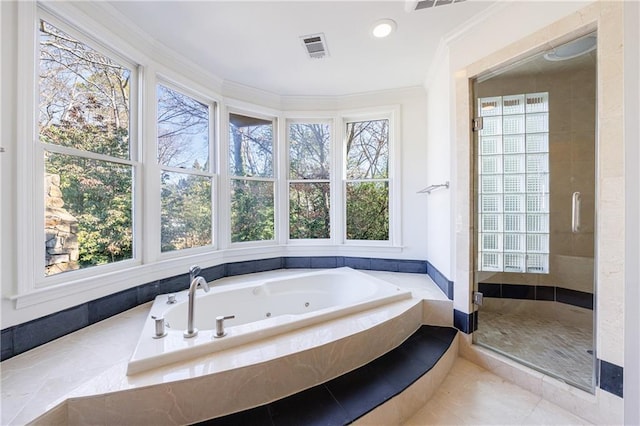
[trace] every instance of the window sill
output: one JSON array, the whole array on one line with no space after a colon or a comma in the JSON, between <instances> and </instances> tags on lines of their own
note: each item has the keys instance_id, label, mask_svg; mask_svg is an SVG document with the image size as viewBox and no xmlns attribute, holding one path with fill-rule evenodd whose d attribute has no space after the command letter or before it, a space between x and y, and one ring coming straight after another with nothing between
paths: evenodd
<instances>
[{"instance_id":1,"label":"window sill","mask_svg":"<svg viewBox=\"0 0 640 426\"><path fill-rule=\"evenodd\" d=\"M287 256L292 257L336 256L369 257L381 258L387 256L395 257L404 250L402 246L378 245L352 242L342 245L315 244L311 242L302 242L283 245L236 247L225 250L204 252L178 258L173 258L143 265L137 264L106 273L97 271L94 275L71 278L66 282L27 291L7 297L14 302L15 309L23 309L53 301L61 301L64 307L69 307L147 283L181 274L181 270L185 275L191 265L197 264L204 268L215 266L219 264Z\"/></svg>"}]
</instances>

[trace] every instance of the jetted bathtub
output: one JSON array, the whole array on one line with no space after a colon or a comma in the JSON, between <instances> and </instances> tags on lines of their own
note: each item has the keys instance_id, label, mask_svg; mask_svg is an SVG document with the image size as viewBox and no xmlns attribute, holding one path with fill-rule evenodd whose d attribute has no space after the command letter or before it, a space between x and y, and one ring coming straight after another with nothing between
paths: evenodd
<instances>
[{"instance_id":1,"label":"jetted bathtub","mask_svg":"<svg viewBox=\"0 0 640 426\"><path fill-rule=\"evenodd\" d=\"M175 362L190 359L251 342L404 299L411 298L411 293L385 281L346 267L298 274L282 277L215 287L215 282L211 283L211 290L207 293L200 289L196 291L194 325L199 331L196 337L186 338L182 335L187 328L188 304L188 290L176 294L176 303L170 305L167 293L156 297L128 365L127 374L130 375ZM160 338L155 338L155 318L165 318L167 335ZM215 338L217 316L235 316L224 321L225 337Z\"/></svg>"}]
</instances>

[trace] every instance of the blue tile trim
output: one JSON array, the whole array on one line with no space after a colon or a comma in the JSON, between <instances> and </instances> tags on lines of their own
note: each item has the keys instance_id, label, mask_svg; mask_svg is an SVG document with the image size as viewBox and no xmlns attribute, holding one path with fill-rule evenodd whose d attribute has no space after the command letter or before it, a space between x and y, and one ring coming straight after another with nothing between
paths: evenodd
<instances>
[{"instance_id":1,"label":"blue tile trim","mask_svg":"<svg viewBox=\"0 0 640 426\"><path fill-rule=\"evenodd\" d=\"M603 360L598 360L600 374L599 375L599 387L604 390L617 396L623 399L623 367L621 367Z\"/></svg>"},{"instance_id":2,"label":"blue tile trim","mask_svg":"<svg viewBox=\"0 0 640 426\"><path fill-rule=\"evenodd\" d=\"M226 264L226 276L232 276L248 274L256 272L256 260L251 260L249 261L235 262Z\"/></svg>"},{"instance_id":3,"label":"blue tile trim","mask_svg":"<svg viewBox=\"0 0 640 426\"><path fill-rule=\"evenodd\" d=\"M13 344L14 354L21 353L36 347L89 325L89 321L88 304L83 304L25 323L15 326L13 330Z\"/></svg>"},{"instance_id":4,"label":"blue tile trim","mask_svg":"<svg viewBox=\"0 0 640 426\"><path fill-rule=\"evenodd\" d=\"M0 347L1 351L1 358L2 360L10 358L14 353L13 343L14 327L2 330L1 335Z\"/></svg>"},{"instance_id":5,"label":"blue tile trim","mask_svg":"<svg viewBox=\"0 0 640 426\"><path fill-rule=\"evenodd\" d=\"M182 291L188 287L189 275L186 273L147 283L116 293L40 318L2 330L1 351L1 360L3 361L28 350L142 304L152 301L157 295ZM346 266L356 269L392 271L423 274L427 272L428 262L417 260L365 258L360 257L324 256L320 257L278 257L223 264L203 269L200 273L208 282L230 276L287 268L332 268Z\"/></svg>"},{"instance_id":6,"label":"blue tile trim","mask_svg":"<svg viewBox=\"0 0 640 426\"><path fill-rule=\"evenodd\" d=\"M593 310L594 300L594 296L592 293L573 290L555 286L541 286L501 283L478 283L478 290L483 293L484 297L519 299L546 301L553 301L587 309Z\"/></svg>"},{"instance_id":7,"label":"blue tile trim","mask_svg":"<svg viewBox=\"0 0 640 426\"><path fill-rule=\"evenodd\" d=\"M88 302L88 322L91 324L101 321L138 305L138 292L137 288L132 288L130 289L113 294Z\"/></svg>"},{"instance_id":8,"label":"blue tile trim","mask_svg":"<svg viewBox=\"0 0 640 426\"><path fill-rule=\"evenodd\" d=\"M367 270L371 270L371 258L351 257L344 257L344 266L353 268L354 269Z\"/></svg>"},{"instance_id":9,"label":"blue tile trim","mask_svg":"<svg viewBox=\"0 0 640 426\"><path fill-rule=\"evenodd\" d=\"M326 268L337 268L337 257L333 256L327 256L325 257L311 257L310 261L311 263L311 268L317 268L321 269Z\"/></svg>"},{"instance_id":10,"label":"blue tile trim","mask_svg":"<svg viewBox=\"0 0 640 426\"><path fill-rule=\"evenodd\" d=\"M593 310L593 301L594 297L593 294L564 288L556 287L556 301L574 306L580 307L588 309Z\"/></svg>"},{"instance_id":11,"label":"blue tile trim","mask_svg":"<svg viewBox=\"0 0 640 426\"><path fill-rule=\"evenodd\" d=\"M453 300L454 294L453 287L454 285L453 281L448 280L444 274L443 274L429 262L427 262L427 273L438 286L450 300Z\"/></svg>"},{"instance_id":12,"label":"blue tile trim","mask_svg":"<svg viewBox=\"0 0 640 426\"><path fill-rule=\"evenodd\" d=\"M284 268L288 269L305 268L311 268L311 257L284 257Z\"/></svg>"},{"instance_id":13,"label":"blue tile trim","mask_svg":"<svg viewBox=\"0 0 640 426\"><path fill-rule=\"evenodd\" d=\"M470 314L462 312L458 310L454 309L453 316L454 314L454 327L466 334L470 334L477 330L478 316L477 310Z\"/></svg>"}]
</instances>

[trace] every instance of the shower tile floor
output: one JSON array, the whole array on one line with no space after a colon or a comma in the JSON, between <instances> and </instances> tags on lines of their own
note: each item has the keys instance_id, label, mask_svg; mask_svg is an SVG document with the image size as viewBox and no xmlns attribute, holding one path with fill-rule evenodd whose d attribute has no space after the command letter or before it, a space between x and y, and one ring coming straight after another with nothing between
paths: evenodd
<instances>
[{"instance_id":1,"label":"shower tile floor","mask_svg":"<svg viewBox=\"0 0 640 426\"><path fill-rule=\"evenodd\" d=\"M478 329L475 333L476 342L499 351L506 355L514 357L570 383L584 389L592 389L593 362L592 348L593 344L593 337L591 329L586 329L573 325L566 324L554 319L537 318L531 313L507 313L482 310L479 312Z\"/></svg>"}]
</instances>

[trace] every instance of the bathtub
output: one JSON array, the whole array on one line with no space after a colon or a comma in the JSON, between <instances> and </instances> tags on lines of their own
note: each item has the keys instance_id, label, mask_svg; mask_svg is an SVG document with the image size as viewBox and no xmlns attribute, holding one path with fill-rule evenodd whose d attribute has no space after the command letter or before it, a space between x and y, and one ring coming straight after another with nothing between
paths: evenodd
<instances>
[{"instance_id":1,"label":"bathtub","mask_svg":"<svg viewBox=\"0 0 640 426\"><path fill-rule=\"evenodd\" d=\"M158 295L154 301L127 369L127 376L172 363L182 361L245 344L276 335L412 297L410 291L401 289L395 285L347 267L310 272L257 281L247 275L247 281L231 285L217 286L213 281L210 292L206 293L201 289L196 292L194 325L199 331L196 337L184 338L183 333L187 326L188 290L175 294L177 303L168 304L169 295ZM224 321L225 337L214 338L216 316L232 316L236 317ZM161 338L154 338L155 324L154 318L165 318L167 335Z\"/></svg>"}]
</instances>

